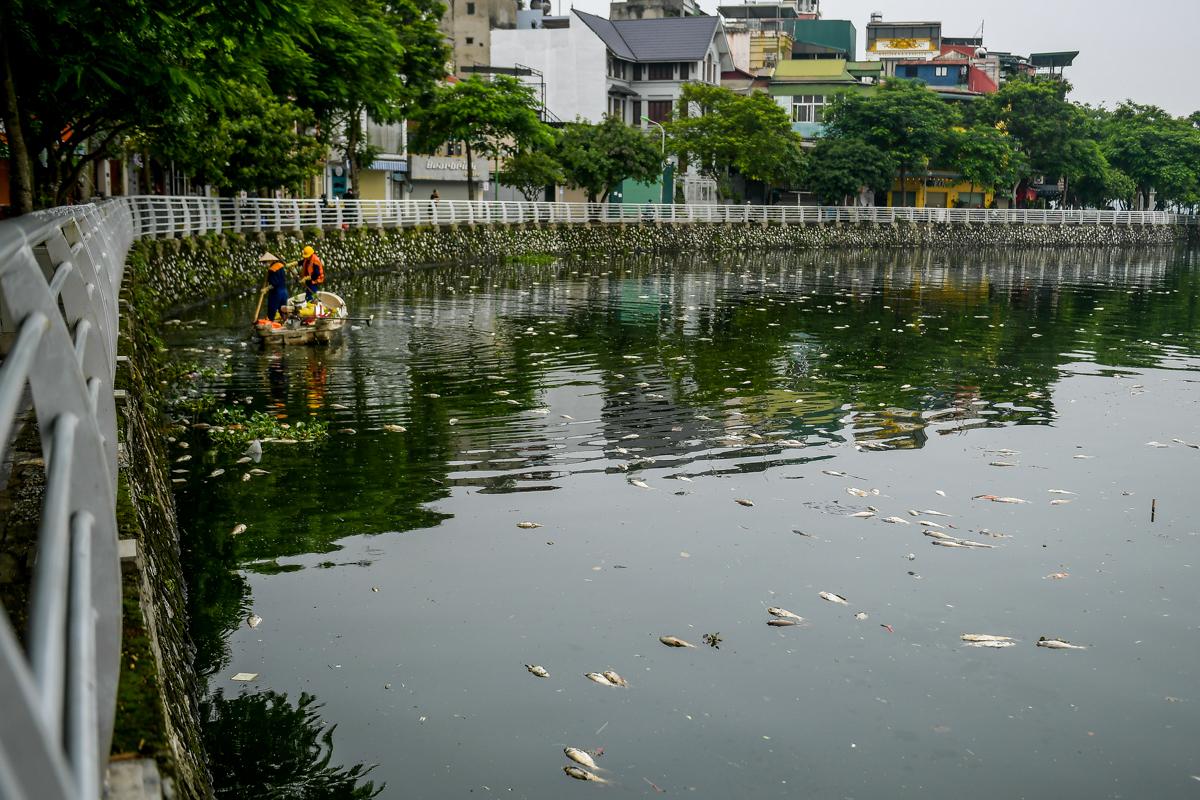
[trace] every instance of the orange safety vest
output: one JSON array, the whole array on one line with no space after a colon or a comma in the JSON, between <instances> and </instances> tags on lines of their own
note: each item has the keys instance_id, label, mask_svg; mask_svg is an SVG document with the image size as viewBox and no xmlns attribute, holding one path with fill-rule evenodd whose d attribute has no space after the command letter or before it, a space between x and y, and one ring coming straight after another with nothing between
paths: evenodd
<instances>
[{"instance_id":1,"label":"orange safety vest","mask_svg":"<svg viewBox=\"0 0 1200 800\"><path fill-rule=\"evenodd\" d=\"M316 254L302 261L302 269L301 274L304 281L316 284L322 284L324 281L324 265L320 258Z\"/></svg>"}]
</instances>

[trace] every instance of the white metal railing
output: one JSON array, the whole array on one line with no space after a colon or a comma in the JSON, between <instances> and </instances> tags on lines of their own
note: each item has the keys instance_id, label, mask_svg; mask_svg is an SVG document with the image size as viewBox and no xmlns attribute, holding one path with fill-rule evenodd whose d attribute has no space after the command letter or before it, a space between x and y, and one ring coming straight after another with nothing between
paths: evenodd
<instances>
[{"instance_id":1,"label":"white metal railing","mask_svg":"<svg viewBox=\"0 0 1200 800\"><path fill-rule=\"evenodd\" d=\"M339 201L140 196L117 200L131 208L137 236L169 237L228 231L329 229L362 225L387 228L450 224L589 223L673 222L680 223L770 223L807 225L833 223L950 223L976 225L1010 224L1056 226L1083 225L1100 226L1195 225L1196 217L1165 212L1141 212L1086 210L961 209L917 208L713 205L546 203L493 201Z\"/></svg>"},{"instance_id":2,"label":"white metal railing","mask_svg":"<svg viewBox=\"0 0 1200 800\"><path fill-rule=\"evenodd\" d=\"M133 218L127 205L109 204L56 209L0 223L0 453L7 460L15 425L31 406L36 416L44 465L45 489L29 603L29 626L24 648L19 642L4 608L0 605L0 797L13 800L98 798L112 734L120 654L121 587L115 514L117 482L117 434L113 387L118 333L118 294L124 262L133 236Z\"/></svg>"}]
</instances>

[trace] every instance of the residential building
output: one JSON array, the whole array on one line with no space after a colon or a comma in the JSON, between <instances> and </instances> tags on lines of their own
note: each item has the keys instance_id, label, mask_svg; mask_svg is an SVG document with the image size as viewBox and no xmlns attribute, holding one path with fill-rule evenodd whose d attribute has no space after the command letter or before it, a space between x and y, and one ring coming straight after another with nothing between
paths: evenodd
<instances>
[{"instance_id":1,"label":"residential building","mask_svg":"<svg viewBox=\"0 0 1200 800\"><path fill-rule=\"evenodd\" d=\"M992 192L985 192L981 187L972 185L962 179L958 173L935 169L922 174L908 176L905 183L905 192L901 193L899 178L894 183L892 189L886 193L886 206L898 206L938 208L981 208L991 206L996 198Z\"/></svg>"},{"instance_id":2,"label":"residential building","mask_svg":"<svg viewBox=\"0 0 1200 800\"><path fill-rule=\"evenodd\" d=\"M610 20L626 20L655 19L698 16L705 14L694 0L614 0L610 4Z\"/></svg>"},{"instance_id":3,"label":"residential building","mask_svg":"<svg viewBox=\"0 0 1200 800\"><path fill-rule=\"evenodd\" d=\"M789 22L787 26L793 38L792 59L813 58L839 58L854 62L857 57L857 32L853 23L847 20L807 19L798 18Z\"/></svg>"},{"instance_id":4,"label":"residential building","mask_svg":"<svg viewBox=\"0 0 1200 800\"><path fill-rule=\"evenodd\" d=\"M824 132L823 117L825 108L839 92L874 92L882 73L882 64L875 62L853 62L842 59L806 59L781 62L773 73L768 91L780 106L790 113L794 130L807 140L819 138Z\"/></svg>"},{"instance_id":5,"label":"residential building","mask_svg":"<svg viewBox=\"0 0 1200 800\"><path fill-rule=\"evenodd\" d=\"M497 29L511 29L517 25L518 0L446 0L447 9L440 22L440 27L452 50L452 74L462 75L465 67L491 64L491 31ZM540 0L531 1L540 4Z\"/></svg>"},{"instance_id":6,"label":"residential building","mask_svg":"<svg viewBox=\"0 0 1200 800\"><path fill-rule=\"evenodd\" d=\"M726 34L735 68L755 73L771 69L776 63L794 58L798 44L802 54L824 54L830 57L854 58L853 27L849 22L820 20L819 4L802 0L752 0L741 4L726 4L718 7L718 12L725 21ZM841 34L848 25L851 32L848 43ZM835 40L840 47L826 45L827 40ZM799 38L798 30L803 31L804 39Z\"/></svg>"},{"instance_id":7,"label":"residential building","mask_svg":"<svg viewBox=\"0 0 1200 800\"><path fill-rule=\"evenodd\" d=\"M894 68L900 62L909 62L919 60L932 60L941 54L942 38L941 23L936 21L892 22L884 21L881 14L872 14L867 30L865 59L875 61L881 61L884 65L884 74L889 77L895 75Z\"/></svg>"},{"instance_id":8,"label":"residential building","mask_svg":"<svg viewBox=\"0 0 1200 800\"><path fill-rule=\"evenodd\" d=\"M998 84L981 69L962 59L944 57L928 61L901 61L894 63L894 77L921 81L945 99L962 99L998 91Z\"/></svg>"}]
</instances>

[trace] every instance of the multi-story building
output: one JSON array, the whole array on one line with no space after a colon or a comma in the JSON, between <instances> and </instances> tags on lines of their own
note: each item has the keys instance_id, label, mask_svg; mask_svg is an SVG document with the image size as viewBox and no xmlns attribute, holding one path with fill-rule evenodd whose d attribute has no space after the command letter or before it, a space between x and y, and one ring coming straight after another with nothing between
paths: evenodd
<instances>
[{"instance_id":1,"label":"multi-story building","mask_svg":"<svg viewBox=\"0 0 1200 800\"><path fill-rule=\"evenodd\" d=\"M942 38L942 24L936 21L894 22L884 21L881 14L872 14L866 36L866 60L883 61L885 74L893 77L896 63L920 60L932 60L941 54Z\"/></svg>"},{"instance_id":2,"label":"multi-story building","mask_svg":"<svg viewBox=\"0 0 1200 800\"><path fill-rule=\"evenodd\" d=\"M614 0L610 4L610 20L658 19L679 17L702 16L703 12L694 0Z\"/></svg>"},{"instance_id":3,"label":"multi-story building","mask_svg":"<svg viewBox=\"0 0 1200 800\"><path fill-rule=\"evenodd\" d=\"M799 59L781 63L775 70L770 82L769 92L780 106L790 114L794 130L807 140L819 138L824 132L823 120L824 110L837 94L847 92L873 93L882 75L882 65L877 62L855 62L842 59Z\"/></svg>"},{"instance_id":4,"label":"multi-story building","mask_svg":"<svg viewBox=\"0 0 1200 800\"><path fill-rule=\"evenodd\" d=\"M452 72L460 76L469 67L491 64L491 31L497 29L511 29L517 25L518 0L446 0L447 9L440 22L440 27L452 50ZM531 0L540 6L541 0Z\"/></svg>"}]
</instances>

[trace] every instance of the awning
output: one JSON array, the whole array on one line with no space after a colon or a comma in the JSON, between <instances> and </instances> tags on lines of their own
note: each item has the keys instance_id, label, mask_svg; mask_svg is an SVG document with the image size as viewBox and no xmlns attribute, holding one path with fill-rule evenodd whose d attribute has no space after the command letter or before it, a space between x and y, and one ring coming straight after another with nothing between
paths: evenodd
<instances>
[{"instance_id":1,"label":"awning","mask_svg":"<svg viewBox=\"0 0 1200 800\"><path fill-rule=\"evenodd\" d=\"M408 164L407 160L376 160L370 165L369 169L382 171L407 172L408 168Z\"/></svg>"}]
</instances>

